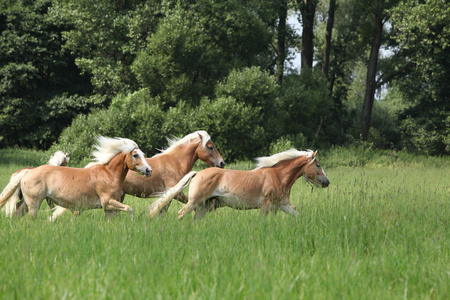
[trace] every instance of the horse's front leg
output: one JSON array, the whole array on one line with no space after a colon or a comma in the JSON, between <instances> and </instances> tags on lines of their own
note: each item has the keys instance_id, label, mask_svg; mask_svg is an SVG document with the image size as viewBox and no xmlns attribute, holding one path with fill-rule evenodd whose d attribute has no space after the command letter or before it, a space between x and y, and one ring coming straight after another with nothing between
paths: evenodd
<instances>
[{"instance_id":1,"label":"horse's front leg","mask_svg":"<svg viewBox=\"0 0 450 300\"><path fill-rule=\"evenodd\" d=\"M105 212L105 216L109 216L109 212L107 211L124 211L130 214L130 215L133 219L133 209L129 206L118 201L114 199L109 199L102 201L102 206Z\"/></svg>"},{"instance_id":2,"label":"horse's front leg","mask_svg":"<svg viewBox=\"0 0 450 300\"><path fill-rule=\"evenodd\" d=\"M267 216L269 212L271 209L272 204L271 201L271 197L265 197L262 202L261 205L260 210L261 216Z\"/></svg>"},{"instance_id":3,"label":"horse's front leg","mask_svg":"<svg viewBox=\"0 0 450 300\"><path fill-rule=\"evenodd\" d=\"M293 204L289 203L279 206L281 207L278 208L287 214L290 214L295 216L296 218L299 214L299 213L296 209L296 208Z\"/></svg>"}]
</instances>

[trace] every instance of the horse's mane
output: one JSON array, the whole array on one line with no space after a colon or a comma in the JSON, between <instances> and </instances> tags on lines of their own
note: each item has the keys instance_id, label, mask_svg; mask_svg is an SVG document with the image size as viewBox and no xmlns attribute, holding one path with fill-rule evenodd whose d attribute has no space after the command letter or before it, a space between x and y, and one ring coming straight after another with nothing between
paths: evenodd
<instances>
[{"instance_id":1,"label":"horse's mane","mask_svg":"<svg viewBox=\"0 0 450 300\"><path fill-rule=\"evenodd\" d=\"M167 140L169 145L168 147L160 150L161 151L158 155L170 152L171 151L177 147L184 144L188 143L193 139L198 138L198 134L199 135L201 136L202 144L203 147L206 147L206 143L211 139L209 134L205 131L204 130L200 130L189 134L182 138L178 138L176 137L170 138L166 137Z\"/></svg>"},{"instance_id":2,"label":"horse's mane","mask_svg":"<svg viewBox=\"0 0 450 300\"><path fill-rule=\"evenodd\" d=\"M133 149L138 148L138 145L133 141L129 139L116 137L117 138L110 138L102 136L98 136L97 139L98 143L94 145L97 150L92 151L92 155L94 156L93 161L99 164L105 164L109 162L112 158L121 152L126 153L131 152Z\"/></svg>"},{"instance_id":3,"label":"horse's mane","mask_svg":"<svg viewBox=\"0 0 450 300\"><path fill-rule=\"evenodd\" d=\"M65 152L60 151L56 151L50 158L47 164L51 165L60 166L63 164L63 163L65 159L67 163L68 162L70 158L65 156L67 155L63 153Z\"/></svg>"},{"instance_id":4,"label":"horse's mane","mask_svg":"<svg viewBox=\"0 0 450 300\"><path fill-rule=\"evenodd\" d=\"M260 157L255 159L257 162L257 168L266 167L271 167L281 161L298 157L302 156L306 156L307 158L311 158L313 153L313 150L299 151L295 149L289 149L289 150L269 156L265 157Z\"/></svg>"}]
</instances>

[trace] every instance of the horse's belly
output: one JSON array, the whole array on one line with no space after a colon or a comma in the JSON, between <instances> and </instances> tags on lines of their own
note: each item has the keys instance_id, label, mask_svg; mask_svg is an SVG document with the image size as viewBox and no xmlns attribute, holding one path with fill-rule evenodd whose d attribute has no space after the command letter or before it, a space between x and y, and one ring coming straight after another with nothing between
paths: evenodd
<instances>
[{"instance_id":1,"label":"horse's belly","mask_svg":"<svg viewBox=\"0 0 450 300\"><path fill-rule=\"evenodd\" d=\"M253 209L257 209L261 207L262 199L261 197L249 197L248 195L230 194L226 194L228 195L223 195L218 197L222 204L235 209L244 210Z\"/></svg>"},{"instance_id":2,"label":"horse's belly","mask_svg":"<svg viewBox=\"0 0 450 300\"><path fill-rule=\"evenodd\" d=\"M73 209L79 209L96 208L101 207L101 203L99 197L93 191L81 190L64 191L64 189L60 189L62 190L57 190L49 191L47 197L54 201L58 205L66 208Z\"/></svg>"}]
</instances>

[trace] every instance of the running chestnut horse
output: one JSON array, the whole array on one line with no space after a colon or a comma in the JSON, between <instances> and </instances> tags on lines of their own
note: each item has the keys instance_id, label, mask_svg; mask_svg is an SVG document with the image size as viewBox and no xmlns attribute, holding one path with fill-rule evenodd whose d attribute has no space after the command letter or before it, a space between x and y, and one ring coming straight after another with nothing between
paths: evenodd
<instances>
[{"instance_id":1,"label":"running chestnut horse","mask_svg":"<svg viewBox=\"0 0 450 300\"><path fill-rule=\"evenodd\" d=\"M239 210L256 209L260 208L262 214L267 215L270 210L281 210L286 213L298 216L295 206L289 201L291 189L296 180L303 175L308 182L317 186L328 187L329 181L316 157L316 152L291 149L268 157L257 158L258 164L256 169L249 171L210 168L197 172L190 172L175 186L164 194L150 206L150 217L154 216L170 199L187 185L190 179L194 176L190 184L187 204L179 211L178 217L180 220L195 209L197 218L202 218L212 205L227 206Z\"/></svg>"},{"instance_id":2,"label":"running chestnut horse","mask_svg":"<svg viewBox=\"0 0 450 300\"><path fill-rule=\"evenodd\" d=\"M9 198L6 203L4 208L7 216L11 216L16 210L18 208L22 205L23 201L23 196L20 189L16 188L15 192ZM68 154L61 151L56 151L50 158L47 164L57 166L66 166L70 158L69 158ZM19 170L14 173L11 177L10 182L4 189L9 189L9 185L13 182L15 177L20 176L16 178L19 179L27 172L29 172L24 170L34 169L32 167L28 167ZM53 203L50 201L48 201L49 206L53 206Z\"/></svg>"},{"instance_id":3,"label":"running chestnut horse","mask_svg":"<svg viewBox=\"0 0 450 300\"><path fill-rule=\"evenodd\" d=\"M150 158L146 158L147 162L152 166L153 172L152 176L147 178L140 176L135 172L131 171L127 174L123 187L125 193L134 196L144 198L154 198L158 197L168 189L176 185L187 173L191 171L196 161L199 159L207 163L208 165L222 168L225 166L225 162L213 143L209 134L205 131L196 131L180 139L167 139L170 146L160 153ZM59 206L52 214L51 220L55 220L60 215L67 210ZM187 202L187 196L181 192L174 196L174 199L186 204ZM171 202L169 200L161 210L161 214L166 213Z\"/></svg>"},{"instance_id":4,"label":"running chestnut horse","mask_svg":"<svg viewBox=\"0 0 450 300\"><path fill-rule=\"evenodd\" d=\"M97 145L95 146L97 150L92 153L97 164L89 168L84 169L45 165L27 171L9 190L5 189L0 198L0 207L4 205L6 201L18 187L22 190L25 202L16 213L21 217L28 211L28 217L35 217L44 199L48 198L58 205L73 210L81 211L89 209L104 208L106 215L111 211L126 211L133 217L133 208L120 202L123 191L123 183L129 169L142 173L146 176L150 176L152 171L145 159L143 152L139 149L137 144L131 140L122 138L110 138L99 136Z\"/></svg>"}]
</instances>

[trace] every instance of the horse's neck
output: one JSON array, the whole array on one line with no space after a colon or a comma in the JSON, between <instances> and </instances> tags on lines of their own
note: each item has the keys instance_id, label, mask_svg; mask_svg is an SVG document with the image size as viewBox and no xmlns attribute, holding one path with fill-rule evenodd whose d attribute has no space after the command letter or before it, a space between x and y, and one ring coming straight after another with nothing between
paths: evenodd
<instances>
[{"instance_id":1,"label":"horse's neck","mask_svg":"<svg viewBox=\"0 0 450 300\"><path fill-rule=\"evenodd\" d=\"M179 146L174 149L168 153L166 153L166 157L170 160L173 166L174 170L184 175L191 171L195 163L198 159L198 156L196 152L197 148L199 144L190 142L190 143Z\"/></svg>"},{"instance_id":2,"label":"horse's neck","mask_svg":"<svg viewBox=\"0 0 450 300\"><path fill-rule=\"evenodd\" d=\"M113 174L114 177L122 181L124 180L127 174L128 170L129 170L125 160L126 156L127 155L123 153L119 153L108 162L105 166L106 169Z\"/></svg>"},{"instance_id":3,"label":"horse's neck","mask_svg":"<svg viewBox=\"0 0 450 300\"><path fill-rule=\"evenodd\" d=\"M289 190L296 181L303 173L305 167L307 163L307 158L295 158L295 159L283 161L279 163L274 168L282 186Z\"/></svg>"}]
</instances>

